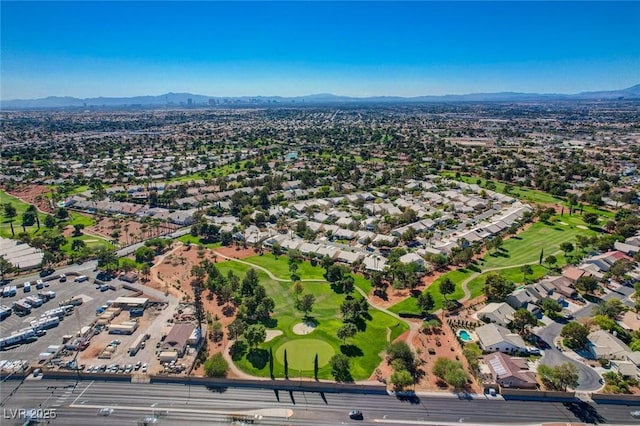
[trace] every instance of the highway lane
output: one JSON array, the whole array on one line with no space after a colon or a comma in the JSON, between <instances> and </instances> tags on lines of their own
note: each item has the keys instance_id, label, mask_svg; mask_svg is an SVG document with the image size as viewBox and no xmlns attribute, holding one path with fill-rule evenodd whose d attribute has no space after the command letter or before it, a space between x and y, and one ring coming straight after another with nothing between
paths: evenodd
<instances>
[{"instance_id":1,"label":"highway lane","mask_svg":"<svg viewBox=\"0 0 640 426\"><path fill-rule=\"evenodd\" d=\"M461 400L454 397L422 397L414 403L386 395L365 395L278 391L242 388L230 388L220 392L197 386L95 382L81 382L73 389L74 381L25 381L12 396L5 399L5 389L0 390L6 408L36 408L38 403L42 407L56 408L60 418L50 424L86 424L91 419L91 424L133 424L135 420L154 413L165 413L163 424L229 424L230 414L262 415L261 424L323 425L332 424L375 424L395 421L405 425L413 422L505 424L528 424L539 422L560 421L564 422L593 421L621 424L638 424L629 414L632 408L625 406L491 400ZM365 421L351 421L347 414L352 408L364 411ZM103 407L110 407L115 410L110 417L97 417L96 412Z\"/></svg>"}]
</instances>

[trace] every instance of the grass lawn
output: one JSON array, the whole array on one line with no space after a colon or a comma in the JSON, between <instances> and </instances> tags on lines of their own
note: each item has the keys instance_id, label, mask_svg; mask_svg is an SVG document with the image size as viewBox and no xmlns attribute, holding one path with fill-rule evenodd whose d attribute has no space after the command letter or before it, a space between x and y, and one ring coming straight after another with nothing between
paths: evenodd
<instances>
[{"instance_id":1,"label":"grass lawn","mask_svg":"<svg viewBox=\"0 0 640 426\"><path fill-rule=\"evenodd\" d=\"M28 204L0 190L0 203L12 203L16 209L17 215L13 219L13 226L16 236L23 231L21 224L23 213L28 209ZM70 218L63 224L74 225L81 224L87 227L94 225L94 218L79 213L69 212ZM38 211L38 216L40 220L40 230L36 224L25 229L32 235L37 235L41 234L47 229L44 225L44 221L46 214ZM13 238L11 231L11 227L8 219L3 216L2 222L0 224L0 236L7 238ZM109 242L104 238L96 236L81 238L90 240L95 239L99 240L99 244L111 246ZM70 243L62 247L64 251L70 252Z\"/></svg>"},{"instance_id":2,"label":"grass lawn","mask_svg":"<svg viewBox=\"0 0 640 426\"><path fill-rule=\"evenodd\" d=\"M189 234L187 234L177 238L177 240L182 242L186 244L190 244L195 245L197 246L201 244L210 249L221 247L221 243L220 242L203 244L202 242L202 238L200 237L193 236Z\"/></svg>"},{"instance_id":3,"label":"grass lawn","mask_svg":"<svg viewBox=\"0 0 640 426\"><path fill-rule=\"evenodd\" d=\"M515 237L505 241L499 254L487 254L481 263L482 269L511 266L526 263L538 263L541 250L544 250L544 257L560 252L560 243L569 242L576 244L576 235L582 235L591 236L597 233L589 229L585 230L576 226L586 226L581 217L564 215L552 217L557 222L548 224L541 222L535 223ZM568 225L563 225L558 222L564 222Z\"/></svg>"},{"instance_id":4,"label":"grass lawn","mask_svg":"<svg viewBox=\"0 0 640 426\"><path fill-rule=\"evenodd\" d=\"M283 255L276 257L271 253L266 253L261 256L254 256L243 259L243 261L247 262L266 268L277 277L283 279L290 280L289 263L289 258ZM298 263L297 273L301 279L311 279L324 280L323 276L325 269L319 266L313 266L308 262L305 261Z\"/></svg>"},{"instance_id":5,"label":"grass lawn","mask_svg":"<svg viewBox=\"0 0 640 426\"><path fill-rule=\"evenodd\" d=\"M334 348L328 343L319 339L307 338L303 338L289 341L279 346L274 353L275 359L284 366L284 352L287 351L287 357L288 365L290 369L290 373L300 370L308 371L313 370L315 354L318 354L318 363L319 367L326 366L330 359L335 353Z\"/></svg>"},{"instance_id":6,"label":"grass lawn","mask_svg":"<svg viewBox=\"0 0 640 426\"><path fill-rule=\"evenodd\" d=\"M335 293L327 283L303 283L304 294L311 293L317 298L310 315L318 326L308 335L298 335L293 332L293 326L304 321L303 314L295 309L295 297L292 291L292 283L272 280L264 272L257 270L260 283L265 286L267 294L273 298L276 306L272 315L273 323L270 328L277 328L284 334L262 344L250 351L246 350L240 355L234 353L234 361L238 367L250 374L265 377L269 377L268 356L269 347L274 351L274 374L278 377L284 377L284 369L283 362L279 360L276 354L281 346L290 342L312 339L319 340L329 345L335 354L342 352L351 356L351 372L355 380L368 378L381 360L379 354L386 346L387 329L391 329L391 340L408 329L407 325L386 314L372 309L369 311L370 317L358 324L361 330L356 336L343 344L336 336L337 329L342 325L338 308L344 300L344 295ZM313 377L313 360L315 352L311 353L305 345L293 344L293 351L287 350L290 368L289 373L290 377L297 377L300 373L306 377ZM242 278L250 267L233 261L225 261L215 264L222 274L226 274L230 269ZM308 369L299 368L293 372L292 357L304 359L308 358ZM319 369L319 378L332 379L330 365L325 365ZM302 353L298 355L296 348L300 348Z\"/></svg>"},{"instance_id":7,"label":"grass lawn","mask_svg":"<svg viewBox=\"0 0 640 426\"><path fill-rule=\"evenodd\" d=\"M431 294L435 302L435 310L441 309L444 301L444 297L439 290L439 283L445 278L449 278L455 285L455 292L446 296L448 300L456 300L460 299L465 295L461 285L462 282L473 274L473 271L466 269L459 269L447 273L433 282L425 291ZM419 313L416 302L417 298L412 296L390 307L389 310L395 313L408 312Z\"/></svg>"},{"instance_id":8,"label":"grass lawn","mask_svg":"<svg viewBox=\"0 0 640 426\"><path fill-rule=\"evenodd\" d=\"M484 283L489 272L480 275L469 282L467 286L471 294L471 299L480 296L483 292ZM520 266L508 269L500 270L493 272L498 273L516 284L524 284L524 277L520 268ZM533 273L534 274L526 276L528 280L538 280L547 274L549 270L543 266L537 265L531 265Z\"/></svg>"},{"instance_id":9,"label":"grass lawn","mask_svg":"<svg viewBox=\"0 0 640 426\"><path fill-rule=\"evenodd\" d=\"M22 221L22 216L29 206L28 204L12 196L1 190L0 191L0 204L11 203L15 208L17 213L13 220L13 226L16 236L24 230L21 225ZM11 230L10 220L4 216L4 208L0 212L2 215L2 221L0 224L0 236L7 238L13 238ZM40 221L41 228L39 231L36 224L26 227L27 232L32 233L41 232L46 229L44 225L45 214L38 212L38 216Z\"/></svg>"}]
</instances>

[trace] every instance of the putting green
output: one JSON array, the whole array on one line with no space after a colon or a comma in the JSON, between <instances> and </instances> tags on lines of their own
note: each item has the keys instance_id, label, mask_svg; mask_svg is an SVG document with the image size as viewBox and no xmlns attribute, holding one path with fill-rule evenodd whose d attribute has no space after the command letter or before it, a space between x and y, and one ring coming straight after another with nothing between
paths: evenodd
<instances>
[{"instance_id":1,"label":"putting green","mask_svg":"<svg viewBox=\"0 0 640 426\"><path fill-rule=\"evenodd\" d=\"M301 370L306 371L313 370L315 354L318 353L318 366L321 367L327 364L335 352L332 346L326 342L316 339L296 339L285 343L277 348L275 352L275 357L280 363L284 364L284 351L287 350L287 354L288 364L290 371L295 370Z\"/></svg>"}]
</instances>

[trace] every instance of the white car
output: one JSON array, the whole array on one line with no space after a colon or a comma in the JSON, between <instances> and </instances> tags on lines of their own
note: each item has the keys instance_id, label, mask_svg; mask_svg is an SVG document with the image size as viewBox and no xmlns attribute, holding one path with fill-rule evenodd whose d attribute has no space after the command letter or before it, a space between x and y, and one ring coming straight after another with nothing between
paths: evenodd
<instances>
[{"instance_id":1,"label":"white car","mask_svg":"<svg viewBox=\"0 0 640 426\"><path fill-rule=\"evenodd\" d=\"M114 409L109 407L106 407L99 409L97 415L100 416L109 416L113 413Z\"/></svg>"}]
</instances>

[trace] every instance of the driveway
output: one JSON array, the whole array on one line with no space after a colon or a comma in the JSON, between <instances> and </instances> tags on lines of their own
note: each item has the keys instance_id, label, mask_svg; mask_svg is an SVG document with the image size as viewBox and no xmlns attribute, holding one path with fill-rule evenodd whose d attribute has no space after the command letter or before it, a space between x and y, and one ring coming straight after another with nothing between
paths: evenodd
<instances>
[{"instance_id":1,"label":"driveway","mask_svg":"<svg viewBox=\"0 0 640 426\"><path fill-rule=\"evenodd\" d=\"M578 368L579 376L579 386L575 389L578 391L587 392L599 390L602 386L600 382L601 376L592 368L567 356L561 351L557 349L554 343L555 339L559 336L562 329L565 324L555 321L539 330L537 334L550 345L550 348L544 350L544 355L540 362L548 365L555 366L567 362L574 364ZM574 313L575 318L586 317L591 316L592 304L588 304Z\"/></svg>"}]
</instances>

